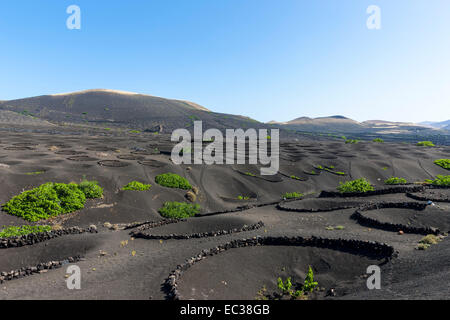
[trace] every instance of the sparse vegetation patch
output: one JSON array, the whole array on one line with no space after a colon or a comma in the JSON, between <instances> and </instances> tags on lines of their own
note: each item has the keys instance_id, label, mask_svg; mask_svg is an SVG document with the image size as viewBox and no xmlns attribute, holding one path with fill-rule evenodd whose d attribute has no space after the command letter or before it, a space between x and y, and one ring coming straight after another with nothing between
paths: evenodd
<instances>
[{"instance_id":1,"label":"sparse vegetation patch","mask_svg":"<svg viewBox=\"0 0 450 320\"><path fill-rule=\"evenodd\" d=\"M435 145L430 141L420 141L422 142L418 142L417 145L418 146L430 147L434 147Z\"/></svg>"},{"instance_id":2,"label":"sparse vegetation patch","mask_svg":"<svg viewBox=\"0 0 450 320\"><path fill-rule=\"evenodd\" d=\"M46 172L44 171L34 171L36 172L32 172L24 173L27 175L38 175L43 174Z\"/></svg>"},{"instance_id":3,"label":"sparse vegetation patch","mask_svg":"<svg viewBox=\"0 0 450 320\"><path fill-rule=\"evenodd\" d=\"M78 186L81 191L85 194L86 198L91 199L97 198L101 198L103 195L103 188L99 186L97 181L89 181L85 179L83 179Z\"/></svg>"},{"instance_id":4,"label":"sparse vegetation patch","mask_svg":"<svg viewBox=\"0 0 450 320\"><path fill-rule=\"evenodd\" d=\"M187 190L191 189L192 187L188 180L176 174L172 173L165 173L167 174L163 174L156 176L155 180L159 185L171 188L177 188Z\"/></svg>"},{"instance_id":5,"label":"sparse vegetation patch","mask_svg":"<svg viewBox=\"0 0 450 320\"><path fill-rule=\"evenodd\" d=\"M441 240L441 238L435 235L431 234L426 236L419 241L418 248L420 250L425 250L429 248L432 245L438 244Z\"/></svg>"},{"instance_id":6,"label":"sparse vegetation patch","mask_svg":"<svg viewBox=\"0 0 450 320\"><path fill-rule=\"evenodd\" d=\"M166 202L163 206L159 211L162 216L166 218L177 219L182 219L189 218L194 216L200 212L200 206L197 204L193 204L182 202Z\"/></svg>"},{"instance_id":7,"label":"sparse vegetation patch","mask_svg":"<svg viewBox=\"0 0 450 320\"><path fill-rule=\"evenodd\" d=\"M424 182L437 186L444 186L449 187L450 185L450 175L444 176L439 174L435 180L427 180Z\"/></svg>"},{"instance_id":8,"label":"sparse vegetation patch","mask_svg":"<svg viewBox=\"0 0 450 320\"><path fill-rule=\"evenodd\" d=\"M8 213L22 218L29 221L34 222L67 213L70 213L84 208L86 197L84 193L79 188L77 184L73 183L68 184L56 183L46 183L34 189L24 192L19 195L14 197L3 206L3 210Z\"/></svg>"},{"instance_id":9,"label":"sparse vegetation patch","mask_svg":"<svg viewBox=\"0 0 450 320\"><path fill-rule=\"evenodd\" d=\"M1 208L8 213L22 218L28 221L34 222L57 216L63 214L74 212L83 208L87 198L97 198L102 196L103 189L97 185L97 182L84 180L80 185L73 183L68 184L60 183L47 183L31 190L25 191L14 197Z\"/></svg>"},{"instance_id":10,"label":"sparse vegetation patch","mask_svg":"<svg viewBox=\"0 0 450 320\"><path fill-rule=\"evenodd\" d=\"M133 181L129 183L122 188L123 191L145 191L150 189L152 185L148 184L144 184L140 182L137 181Z\"/></svg>"},{"instance_id":11,"label":"sparse vegetation patch","mask_svg":"<svg viewBox=\"0 0 450 320\"><path fill-rule=\"evenodd\" d=\"M294 300L307 300L308 298L307 294L313 292L316 287L318 286L318 282L314 281L314 276L313 271L310 266L307 275L302 286L301 290L294 290L292 282L290 277L283 281L281 277L277 279L277 284L278 288L281 292L281 297L287 296Z\"/></svg>"},{"instance_id":12,"label":"sparse vegetation patch","mask_svg":"<svg viewBox=\"0 0 450 320\"><path fill-rule=\"evenodd\" d=\"M326 171L333 174L340 175L346 175L346 173L341 171L334 171L335 167L335 166L332 165L328 166L316 165L315 168L319 170Z\"/></svg>"},{"instance_id":13,"label":"sparse vegetation patch","mask_svg":"<svg viewBox=\"0 0 450 320\"><path fill-rule=\"evenodd\" d=\"M407 180L403 178L394 177L388 178L390 179L385 180L385 184L388 185L398 185L407 184Z\"/></svg>"},{"instance_id":14,"label":"sparse vegetation patch","mask_svg":"<svg viewBox=\"0 0 450 320\"><path fill-rule=\"evenodd\" d=\"M0 238L4 239L5 238L17 237L30 234L44 233L45 232L51 231L51 227L46 225L44 226L40 225L36 226L25 225L21 226L3 226L0 230Z\"/></svg>"},{"instance_id":15,"label":"sparse vegetation patch","mask_svg":"<svg viewBox=\"0 0 450 320\"><path fill-rule=\"evenodd\" d=\"M245 172L245 175L253 177L256 177L256 175L250 172Z\"/></svg>"},{"instance_id":16,"label":"sparse vegetation patch","mask_svg":"<svg viewBox=\"0 0 450 320\"><path fill-rule=\"evenodd\" d=\"M303 197L303 194L302 193L294 192L288 192L284 194L283 194L282 198L287 199L294 199Z\"/></svg>"},{"instance_id":17,"label":"sparse vegetation patch","mask_svg":"<svg viewBox=\"0 0 450 320\"><path fill-rule=\"evenodd\" d=\"M445 169L450 170L450 159L441 159L434 161L435 164Z\"/></svg>"},{"instance_id":18,"label":"sparse vegetation patch","mask_svg":"<svg viewBox=\"0 0 450 320\"><path fill-rule=\"evenodd\" d=\"M364 192L374 191L374 189L370 182L365 179L365 178L354 180L343 183L341 182L339 187L337 188L339 192L344 193L366 193Z\"/></svg>"}]
</instances>

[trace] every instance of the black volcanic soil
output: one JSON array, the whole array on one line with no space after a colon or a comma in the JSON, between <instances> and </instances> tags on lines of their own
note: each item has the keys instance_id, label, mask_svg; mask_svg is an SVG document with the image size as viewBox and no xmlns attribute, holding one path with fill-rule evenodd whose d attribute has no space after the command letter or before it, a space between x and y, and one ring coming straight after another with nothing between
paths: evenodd
<instances>
[{"instance_id":1,"label":"black volcanic soil","mask_svg":"<svg viewBox=\"0 0 450 320\"><path fill-rule=\"evenodd\" d=\"M317 281L325 288L334 288L339 287L345 290L346 283L365 282L361 276L368 265L378 265L381 261L334 250L309 247L263 246L232 249L196 264L184 273L179 284L179 288L182 299L206 300L210 299L253 300L261 289L265 286L269 294L277 291L277 280L279 276L284 280L291 276L293 285L303 284L309 266L313 266L313 270ZM324 297L327 292L322 292L319 296Z\"/></svg>"},{"instance_id":2,"label":"black volcanic soil","mask_svg":"<svg viewBox=\"0 0 450 320\"><path fill-rule=\"evenodd\" d=\"M399 208L386 208L361 212L366 217L371 218L382 223L400 224L405 226L421 228L436 228L443 232L447 232L450 231L450 207L445 205L435 206L431 207L431 206L423 210L419 210Z\"/></svg>"},{"instance_id":3,"label":"black volcanic soil","mask_svg":"<svg viewBox=\"0 0 450 320\"><path fill-rule=\"evenodd\" d=\"M404 192L364 197L318 197L322 191L335 191L340 182L364 177L370 180L377 190L385 188L383 181L390 176L404 177L412 184L449 172L432 163L450 152L449 146L425 149L402 144L362 142L354 146L340 141L307 139L283 141L280 153L280 174L273 177L260 176L258 166L204 165L174 165L167 154L171 149L170 137L163 134L131 134L114 130L110 132L86 128L56 127L3 128L0 143L0 204L21 192L48 182L79 182L83 177L98 181L105 191L102 199L88 200L84 209L46 222L64 227L97 225L98 233L63 236L25 247L0 249L0 273L81 254L83 259L76 263L82 270L82 290L67 290L65 282L65 267L5 282L0 287L0 299L164 299L168 296L163 286L168 276L176 267L205 249L211 249L235 239L272 236L277 237L314 236L335 239L340 238L382 242L392 246L398 255L382 266L383 290L368 291L361 276L370 264L381 264L364 256L336 250L310 247L279 247L263 246L233 249L205 259L195 265L181 276L179 281L181 297L204 299L253 299L264 284L273 292L277 277L290 277L301 283L309 265L313 268L320 287L325 288L315 298L322 299L329 288L335 288L339 299L367 299L450 298L448 287L450 244L447 238L425 251L415 250L423 235L411 233L400 234L363 225L351 218L358 206L370 203L436 202L422 211L410 209L383 209L364 211L365 215L383 222L432 227L445 231L450 230L448 189L428 189L410 194ZM137 231L139 227L124 229L127 224L164 221L157 210L167 201L186 201L186 191L159 186L155 181L156 175L169 172L178 173L198 188L197 203L202 206L200 216L181 222L148 228L142 231L150 235L191 234L242 228L263 221L264 227L255 230L197 239L167 240L132 238L130 232ZM152 184L151 190L139 192L119 190L132 180ZM0 226L29 224L21 219L0 211ZM304 174L319 166L334 166L344 177L323 170L319 175ZM282 194L295 191L305 194L305 199L283 202ZM104 227L105 222L118 225L112 228ZM291 174L303 179L291 179ZM239 201L239 196L250 198Z\"/></svg>"}]
</instances>

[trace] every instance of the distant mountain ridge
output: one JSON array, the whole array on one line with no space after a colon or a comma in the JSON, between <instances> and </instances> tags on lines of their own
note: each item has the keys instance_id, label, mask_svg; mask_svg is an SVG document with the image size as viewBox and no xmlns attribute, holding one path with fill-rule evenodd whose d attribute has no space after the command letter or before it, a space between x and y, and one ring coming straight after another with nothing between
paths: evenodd
<instances>
[{"instance_id":1,"label":"distant mountain ridge","mask_svg":"<svg viewBox=\"0 0 450 320\"><path fill-rule=\"evenodd\" d=\"M0 110L5 110L32 116L54 123L81 123L107 127L114 126L127 127L131 129L147 130L151 131L155 128L161 128L165 133L181 128L192 128L194 120L202 120L204 128L215 128L219 129L252 127L260 129L264 124L244 116L215 113L196 103L188 101L164 98L136 93L104 89L94 89L75 92L40 96L0 102Z\"/></svg>"},{"instance_id":2,"label":"distant mountain ridge","mask_svg":"<svg viewBox=\"0 0 450 320\"><path fill-rule=\"evenodd\" d=\"M447 121L437 122L427 121L421 122L418 124L426 126L440 129L444 129L449 130L450 128L450 120L445 120Z\"/></svg>"},{"instance_id":3,"label":"distant mountain ridge","mask_svg":"<svg viewBox=\"0 0 450 320\"><path fill-rule=\"evenodd\" d=\"M380 134L434 134L439 133L439 131L449 130L450 126L450 121L445 121L435 125L435 127L428 125L405 122L397 122L382 120L369 120L360 122L341 115L333 115L335 116L313 118L307 117L300 117L290 121L284 122L271 121L270 124L275 124L288 129L299 131L326 133L353 134L363 133Z\"/></svg>"}]
</instances>

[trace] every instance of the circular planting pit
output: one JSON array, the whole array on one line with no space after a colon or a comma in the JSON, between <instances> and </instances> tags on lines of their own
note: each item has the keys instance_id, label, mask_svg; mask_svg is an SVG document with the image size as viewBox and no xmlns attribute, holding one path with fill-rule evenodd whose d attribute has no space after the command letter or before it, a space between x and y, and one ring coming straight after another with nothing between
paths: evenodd
<instances>
[{"instance_id":1,"label":"circular planting pit","mask_svg":"<svg viewBox=\"0 0 450 320\"><path fill-rule=\"evenodd\" d=\"M163 162L157 160L149 159L151 160L146 160L138 161L138 163L142 165L156 168L160 168L166 166L167 166L167 164Z\"/></svg>"},{"instance_id":2,"label":"circular planting pit","mask_svg":"<svg viewBox=\"0 0 450 320\"><path fill-rule=\"evenodd\" d=\"M34 148L25 146L12 146L8 147L5 147L4 150L13 151L20 151L35 150Z\"/></svg>"},{"instance_id":3,"label":"circular planting pit","mask_svg":"<svg viewBox=\"0 0 450 320\"><path fill-rule=\"evenodd\" d=\"M100 146L96 147L89 147L85 149L89 151L103 152L107 152L116 150L115 148L107 147L103 147Z\"/></svg>"},{"instance_id":4,"label":"circular planting pit","mask_svg":"<svg viewBox=\"0 0 450 320\"><path fill-rule=\"evenodd\" d=\"M234 170L237 172L245 176L247 176L251 178L256 178L264 180L270 182L282 182L283 180L282 176L278 173L274 175L270 175L264 176L259 174L259 170L257 171L258 173L253 173L256 171L252 170L253 171Z\"/></svg>"},{"instance_id":5,"label":"circular planting pit","mask_svg":"<svg viewBox=\"0 0 450 320\"><path fill-rule=\"evenodd\" d=\"M265 225L261 222L255 222L249 219L234 217L228 217L212 216L210 217L197 217L188 219L174 223L168 223L158 226L133 233L131 235L137 238L154 239L182 239L201 238L212 237L259 229Z\"/></svg>"},{"instance_id":6,"label":"circular planting pit","mask_svg":"<svg viewBox=\"0 0 450 320\"><path fill-rule=\"evenodd\" d=\"M320 155L319 158L329 160L334 160L339 158L333 155Z\"/></svg>"},{"instance_id":7,"label":"circular planting pit","mask_svg":"<svg viewBox=\"0 0 450 320\"><path fill-rule=\"evenodd\" d=\"M347 285L364 285L366 280L361 277L370 265L380 265L390 258L394 252L393 248L383 244L353 240L309 238L256 238L244 240L235 240L212 249L207 249L178 266L176 270L170 274L166 282L167 296L172 299L254 300L263 287L267 288L266 294L271 295L275 292L279 292L277 285L278 276L285 280L291 276L293 289L301 289L297 286L302 284L310 265L314 273L314 280L318 282L318 287L326 289L309 296L314 299L320 299L325 297L327 290L334 288L338 296L344 293Z\"/></svg>"},{"instance_id":8,"label":"circular planting pit","mask_svg":"<svg viewBox=\"0 0 450 320\"><path fill-rule=\"evenodd\" d=\"M162 145L157 147L160 154L169 155L173 154L172 153L172 151L175 145Z\"/></svg>"},{"instance_id":9,"label":"circular planting pit","mask_svg":"<svg viewBox=\"0 0 450 320\"><path fill-rule=\"evenodd\" d=\"M73 156L75 157L71 157L67 158L68 160L80 162L91 161L97 161L98 159L92 157L86 156Z\"/></svg>"},{"instance_id":10,"label":"circular planting pit","mask_svg":"<svg viewBox=\"0 0 450 320\"><path fill-rule=\"evenodd\" d=\"M346 153L338 153L336 154L338 157L351 158L355 158L356 156L357 155Z\"/></svg>"},{"instance_id":11,"label":"circular planting pit","mask_svg":"<svg viewBox=\"0 0 450 320\"><path fill-rule=\"evenodd\" d=\"M130 165L130 163L124 162L117 160L100 160L102 161L98 161L98 163L100 166L113 167L126 167Z\"/></svg>"},{"instance_id":12,"label":"circular planting pit","mask_svg":"<svg viewBox=\"0 0 450 320\"><path fill-rule=\"evenodd\" d=\"M306 157L305 156L304 154L288 154L282 153L280 156L281 159L286 161L293 162L297 162L302 160Z\"/></svg>"},{"instance_id":13,"label":"circular planting pit","mask_svg":"<svg viewBox=\"0 0 450 320\"><path fill-rule=\"evenodd\" d=\"M86 153L86 152L71 150L63 150L55 152L55 154L62 155L81 155Z\"/></svg>"},{"instance_id":14,"label":"circular planting pit","mask_svg":"<svg viewBox=\"0 0 450 320\"><path fill-rule=\"evenodd\" d=\"M341 210L358 207L364 203L356 200L334 199L319 198L317 199L307 199L291 201L281 202L277 207L278 209L286 211L301 212L324 212L328 211Z\"/></svg>"},{"instance_id":15,"label":"circular planting pit","mask_svg":"<svg viewBox=\"0 0 450 320\"><path fill-rule=\"evenodd\" d=\"M159 155L160 153L158 149L158 151L156 150L144 150L146 151L141 150L139 151L135 151L131 152L131 154L136 155L146 156L153 155Z\"/></svg>"},{"instance_id":16,"label":"circular planting pit","mask_svg":"<svg viewBox=\"0 0 450 320\"><path fill-rule=\"evenodd\" d=\"M31 147L39 145L37 143L33 143L25 142L23 143L15 143L11 144L14 146L21 147Z\"/></svg>"},{"instance_id":17,"label":"circular planting pit","mask_svg":"<svg viewBox=\"0 0 450 320\"><path fill-rule=\"evenodd\" d=\"M444 202L450 202L450 189L427 189L423 191L415 193L407 193L407 196L413 199L423 201Z\"/></svg>"},{"instance_id":18,"label":"circular planting pit","mask_svg":"<svg viewBox=\"0 0 450 320\"><path fill-rule=\"evenodd\" d=\"M410 154L408 155L412 156L415 158L417 158L430 159L431 157L431 156L425 153L421 152L410 152L406 154Z\"/></svg>"},{"instance_id":19,"label":"circular planting pit","mask_svg":"<svg viewBox=\"0 0 450 320\"><path fill-rule=\"evenodd\" d=\"M51 160L46 160L46 164L58 164L64 162L64 160L60 159L49 159Z\"/></svg>"},{"instance_id":20,"label":"circular planting pit","mask_svg":"<svg viewBox=\"0 0 450 320\"><path fill-rule=\"evenodd\" d=\"M383 158L380 154L368 153L363 156L366 156L368 158Z\"/></svg>"},{"instance_id":21,"label":"circular planting pit","mask_svg":"<svg viewBox=\"0 0 450 320\"><path fill-rule=\"evenodd\" d=\"M48 148L55 147L60 149L64 149L71 148L71 146L69 145L58 143L54 144L47 144L46 147Z\"/></svg>"},{"instance_id":22,"label":"circular planting pit","mask_svg":"<svg viewBox=\"0 0 450 320\"><path fill-rule=\"evenodd\" d=\"M11 161L3 161L2 163L6 165L11 166L18 165L24 163L21 161L17 161L13 160Z\"/></svg>"},{"instance_id":23,"label":"circular planting pit","mask_svg":"<svg viewBox=\"0 0 450 320\"><path fill-rule=\"evenodd\" d=\"M127 155L121 155L117 156L118 159L125 160L137 160L141 161L145 159L145 157L140 155L133 154L129 154Z\"/></svg>"},{"instance_id":24,"label":"circular planting pit","mask_svg":"<svg viewBox=\"0 0 450 320\"><path fill-rule=\"evenodd\" d=\"M416 202L409 203L398 203L370 205L359 209L353 214L352 218L356 220L362 225L394 232L402 231L406 233L411 233L427 235L428 234L437 234L441 232L446 232L450 231L450 212L437 206L429 206L425 204Z\"/></svg>"}]
</instances>

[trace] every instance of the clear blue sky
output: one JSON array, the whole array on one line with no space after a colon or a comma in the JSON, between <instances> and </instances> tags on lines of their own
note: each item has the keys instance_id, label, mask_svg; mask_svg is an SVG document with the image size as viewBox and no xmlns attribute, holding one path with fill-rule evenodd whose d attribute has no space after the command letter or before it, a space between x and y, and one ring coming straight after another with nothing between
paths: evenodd
<instances>
[{"instance_id":1,"label":"clear blue sky","mask_svg":"<svg viewBox=\"0 0 450 320\"><path fill-rule=\"evenodd\" d=\"M444 120L450 118L450 1L446 0L232 0L110 0L15 0L0 2L0 100L96 88L104 88L137 92L165 97L191 100L218 112L247 115L261 121L277 120L286 121L302 116L314 117L341 114L358 120L379 119L402 121ZM66 8L73 3L81 8L81 30L67 30L66 25ZM381 8L382 30L370 30L366 28L367 7L373 4Z\"/></svg>"}]
</instances>

